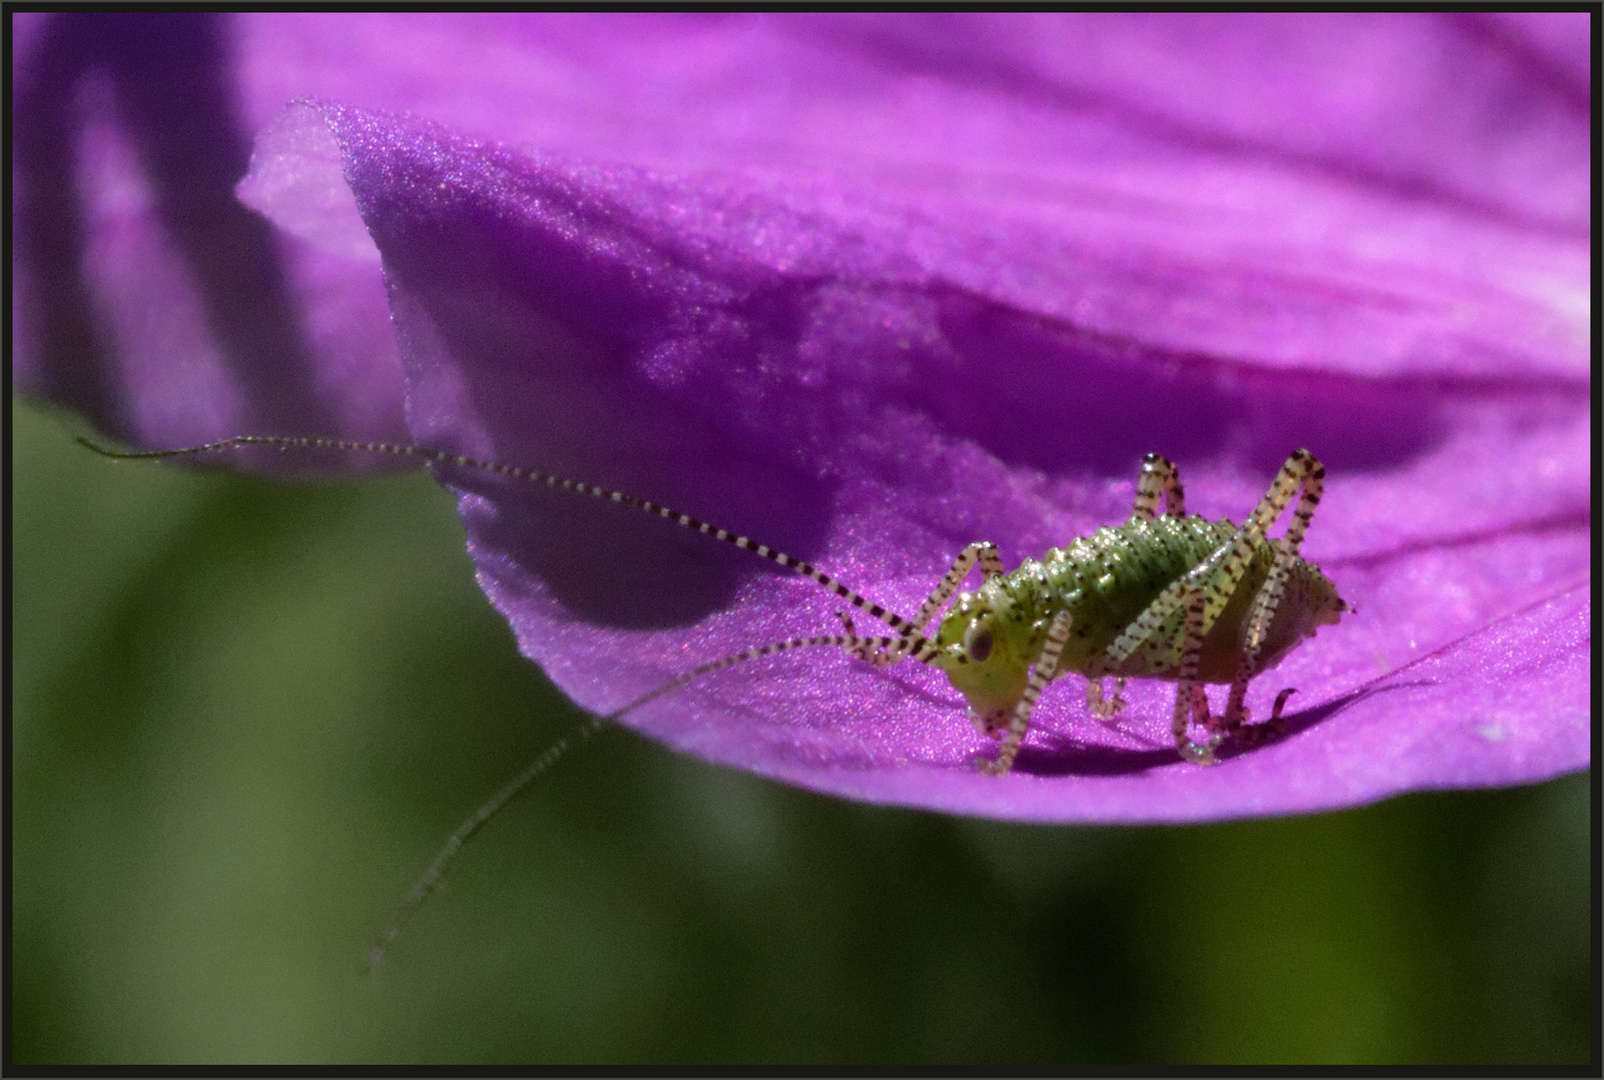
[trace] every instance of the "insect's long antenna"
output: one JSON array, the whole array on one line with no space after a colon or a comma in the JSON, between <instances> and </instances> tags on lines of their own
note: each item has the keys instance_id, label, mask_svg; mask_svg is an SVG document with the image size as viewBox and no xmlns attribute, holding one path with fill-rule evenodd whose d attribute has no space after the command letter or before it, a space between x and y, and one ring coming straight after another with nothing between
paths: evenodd
<instances>
[{"instance_id":1,"label":"insect's long antenna","mask_svg":"<svg viewBox=\"0 0 1604 1080\"><path fill-rule=\"evenodd\" d=\"M413 915L444 882L445 874L463 847L485 824L550 767L570 748L579 744L607 724L705 674L754 659L804 647L831 646L859 650L896 648L904 639L893 637L864 638L854 634L833 634L792 639L750 648L698 666L643 694L608 715L589 717L576 732L557 741L469 816L448 839L424 873L415 882L367 956L370 967L381 965L389 949Z\"/></svg>"},{"instance_id":2,"label":"insect's long antenna","mask_svg":"<svg viewBox=\"0 0 1604 1080\"><path fill-rule=\"evenodd\" d=\"M557 740L491 798L474 811L450 836L429 866L410 889L385 929L367 954L370 967L376 967L382 963L389 948L407 923L429 897L442 885L445 874L464 844L521 792L546 771L569 749L584 741L609 722L609 716L594 716L588 718L575 732Z\"/></svg>"},{"instance_id":3,"label":"insect's long antenna","mask_svg":"<svg viewBox=\"0 0 1604 1080\"><path fill-rule=\"evenodd\" d=\"M290 448L369 452L414 457L447 465L478 469L612 502L631 506L763 557L814 581L857 608L886 623L907 640L910 653L934 652L934 648L910 621L865 598L836 579L806 563L750 539L641 498L535 470L495 463L418 446L309 437L238 436L206 444L160 451L122 452L105 449L79 436L78 443L103 456L122 459L157 459L196 455L213 451L256 445Z\"/></svg>"},{"instance_id":4,"label":"insect's long antenna","mask_svg":"<svg viewBox=\"0 0 1604 1080\"><path fill-rule=\"evenodd\" d=\"M681 674L635 699L608 715L607 719L615 720L705 674L751 660L799 648L825 646L842 647L850 651L865 650L892 650L902 646L907 639L887 636L871 638L850 634L834 634L796 638L749 648L703 664ZM925 659L916 653L915 659Z\"/></svg>"},{"instance_id":5,"label":"insect's long antenna","mask_svg":"<svg viewBox=\"0 0 1604 1080\"><path fill-rule=\"evenodd\" d=\"M424 873L418 878L369 952L369 965L378 966L407 923L442 884L446 873L465 843L569 749L588 738L602 726L703 675L736 664L793 649L823 646L840 647L867 659L876 654L884 660L906 656L926 663L939 652L914 623L867 599L834 578L807 563L749 539L645 499L539 471L500 464L417 446L308 437L239 436L206 444L160 451L124 452L109 450L79 436L76 441L100 455L120 459L157 459L187 456L254 445L293 449L369 452L419 458L445 465L472 468L636 508L763 557L814 581L854 606L899 631L897 637L863 637L853 632L847 619L848 633L797 638L746 649L698 666L653 689L606 716L589 718L576 732L557 741L474 812L453 832Z\"/></svg>"}]
</instances>

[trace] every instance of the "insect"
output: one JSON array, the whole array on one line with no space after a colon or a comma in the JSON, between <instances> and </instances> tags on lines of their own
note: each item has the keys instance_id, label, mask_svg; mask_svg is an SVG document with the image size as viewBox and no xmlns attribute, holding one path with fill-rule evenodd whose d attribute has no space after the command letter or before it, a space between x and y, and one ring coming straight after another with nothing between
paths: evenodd
<instances>
[{"instance_id":1,"label":"insect","mask_svg":"<svg viewBox=\"0 0 1604 1080\"><path fill-rule=\"evenodd\" d=\"M1176 682L1171 732L1181 759L1210 766L1224 738L1252 741L1277 728L1291 689L1280 691L1268 722L1249 726L1245 696L1250 680L1279 663L1305 639L1352 610L1317 566L1300 558L1301 544L1323 491L1324 468L1307 449L1293 452L1243 525L1186 515L1183 488L1175 464L1154 453L1142 463L1132 515L1121 525L1105 527L1006 572L994 544L978 540L963 549L911 619L892 612L804 561L644 499L558 476L416 446L299 437L241 436L199 446L122 454L79 440L96 452L116 458L170 458L251 446L388 453L456 467L477 469L636 508L763 557L808 578L893 631L882 635L861 635L846 612L837 612L843 632L800 637L753 647L697 666L584 729L582 735L711 671L792 649L830 645L876 668L911 660L942 670L965 699L976 731L1000 743L996 757L981 763L983 771L1000 777L1012 769L1046 684L1073 671L1087 678L1087 707L1100 719L1114 718L1126 708L1122 687L1132 677ZM459 846L563 751L553 747L464 823L408 898L378 951L435 886ZM1230 685L1225 711L1213 716L1203 687L1210 683ZM1282 537L1272 540L1267 531L1291 505L1293 517ZM959 591L976 566L983 580L975 591ZM1103 696L1103 679L1113 678L1113 696Z\"/></svg>"}]
</instances>

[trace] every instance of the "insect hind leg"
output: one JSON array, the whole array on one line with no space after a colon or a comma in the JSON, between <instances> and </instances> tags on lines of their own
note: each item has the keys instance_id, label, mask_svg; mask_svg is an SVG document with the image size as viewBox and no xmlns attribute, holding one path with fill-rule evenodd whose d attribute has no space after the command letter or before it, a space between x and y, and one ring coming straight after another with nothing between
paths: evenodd
<instances>
[{"instance_id":1,"label":"insect hind leg","mask_svg":"<svg viewBox=\"0 0 1604 1080\"><path fill-rule=\"evenodd\" d=\"M1287 581L1300 556L1301 546L1314 512L1322 496L1324 467L1306 451L1299 450L1289 458L1277 480L1278 484L1291 473L1301 481L1301 493L1285 535L1274 543L1276 555L1272 568L1257 595L1249 618L1239 670L1248 672L1250 677L1270 623L1285 591ZM1263 510L1277 493L1277 486L1273 485L1259 506ZM1272 522L1286 504L1284 495L1280 507L1273 507Z\"/></svg>"},{"instance_id":2,"label":"insect hind leg","mask_svg":"<svg viewBox=\"0 0 1604 1080\"><path fill-rule=\"evenodd\" d=\"M1170 516L1185 517L1184 494L1177 468L1171 461L1155 453L1150 453L1144 457L1132 514L1132 520L1154 521L1161 497Z\"/></svg>"},{"instance_id":3,"label":"insect hind leg","mask_svg":"<svg viewBox=\"0 0 1604 1080\"><path fill-rule=\"evenodd\" d=\"M1293 452L1248 522L1262 519L1264 530L1282 513L1295 489L1300 495L1284 537L1270 541L1276 551L1272 568L1255 597L1243 639L1228 704L1220 726L1231 736L1242 734L1250 716L1244 699L1248 682L1256 673L1256 663L1270 624L1284 594L1288 579L1300 556L1301 545L1323 493L1324 467L1306 449ZM1282 729L1281 712L1293 689L1287 688L1278 695L1269 724L1250 729L1254 740L1262 739L1266 731Z\"/></svg>"},{"instance_id":4,"label":"insect hind leg","mask_svg":"<svg viewBox=\"0 0 1604 1080\"><path fill-rule=\"evenodd\" d=\"M1178 612L1185 612L1177 668L1178 685L1172 727L1178 752L1187 760L1211 764L1217 736L1206 745L1193 744L1185 731L1194 717L1208 729L1240 727L1247 711L1234 688L1252 678L1257 657L1323 489L1324 468L1308 450L1300 449L1291 454L1250 516L1231 538L1153 601L1105 652L1104 662L1115 668L1140 648L1150 647ZM1299 496L1285 536L1272 542L1277 552L1272 570L1255 598L1233 684L1234 709L1229 705L1219 726L1209 716L1205 700L1200 710L1193 694L1201 685L1197 677L1203 640L1239 586L1259 545L1267 541L1266 532L1292 502L1295 494ZM1158 493L1166 490L1168 474L1160 462L1146 463L1137 514L1156 506Z\"/></svg>"},{"instance_id":5,"label":"insect hind leg","mask_svg":"<svg viewBox=\"0 0 1604 1080\"><path fill-rule=\"evenodd\" d=\"M1208 701L1196 679L1206 625L1192 617L1202 598L1197 596L1187 610L1187 626L1181 658L1181 681L1176 688L1176 711L1173 723L1177 751L1192 761L1213 765L1213 749L1225 735L1246 735L1248 683L1253 678L1265 635L1284 592L1325 485L1325 466L1306 449L1295 449L1230 544L1230 554L1215 573L1230 582L1230 591L1234 591L1253 544L1267 540L1265 535L1298 492L1298 504L1282 538L1267 542L1275 549L1275 561L1254 598L1224 713L1217 717L1209 716ZM1259 741L1268 732L1282 729L1282 709L1293 690L1281 690L1269 723L1251 730L1250 740ZM1196 746L1184 732L1187 713L1204 729L1216 733L1206 746Z\"/></svg>"},{"instance_id":6,"label":"insect hind leg","mask_svg":"<svg viewBox=\"0 0 1604 1080\"><path fill-rule=\"evenodd\" d=\"M1172 720L1172 732L1178 754L1184 759L1202 765L1214 765L1214 751L1221 738L1217 736L1202 744L1194 743L1188 733L1188 720L1199 722L1201 726L1209 727L1209 709L1202 683L1198 679L1198 670L1205 633L1204 619L1207 608L1207 594L1202 588L1191 588L1185 595L1186 607L1180 669Z\"/></svg>"}]
</instances>

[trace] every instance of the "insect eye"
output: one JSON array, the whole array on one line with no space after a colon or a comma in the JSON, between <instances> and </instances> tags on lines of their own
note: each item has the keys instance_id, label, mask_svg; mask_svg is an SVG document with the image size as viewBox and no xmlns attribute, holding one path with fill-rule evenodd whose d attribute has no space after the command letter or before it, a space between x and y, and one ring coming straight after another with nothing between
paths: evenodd
<instances>
[{"instance_id":1,"label":"insect eye","mask_svg":"<svg viewBox=\"0 0 1604 1080\"><path fill-rule=\"evenodd\" d=\"M987 626L977 626L970 629L965 640L965 649L970 658L976 662L984 662L988 657L993 647L993 637L991 629Z\"/></svg>"}]
</instances>

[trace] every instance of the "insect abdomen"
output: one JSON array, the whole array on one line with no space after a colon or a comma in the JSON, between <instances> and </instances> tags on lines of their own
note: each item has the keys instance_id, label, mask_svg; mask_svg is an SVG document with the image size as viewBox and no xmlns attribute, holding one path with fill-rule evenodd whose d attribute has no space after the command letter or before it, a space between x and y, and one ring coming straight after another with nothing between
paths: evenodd
<instances>
[{"instance_id":1,"label":"insect abdomen","mask_svg":"<svg viewBox=\"0 0 1604 1080\"><path fill-rule=\"evenodd\" d=\"M1012 624L1029 627L1031 639L1019 652L1032 656L1045 638L1045 626L1059 610L1068 609L1072 619L1071 635L1063 653L1061 669L1089 676L1118 675L1163 679L1176 677L1181 659L1181 612L1152 638L1151 647L1136 651L1115 669L1102 659L1110 644L1172 583L1198 566L1238 531L1230 521L1209 521L1199 516L1177 518L1165 516L1150 520L1136 519L1114 527L1104 527L1064 548L1051 549L1042 563L1028 560L996 584L1014 606ZM1205 640L1202 668L1205 681L1231 681L1232 670L1218 675L1229 640L1232 656L1248 614L1242 602L1229 605ZM1250 600L1268 574L1275 553L1269 542L1261 542L1234 597Z\"/></svg>"}]
</instances>

